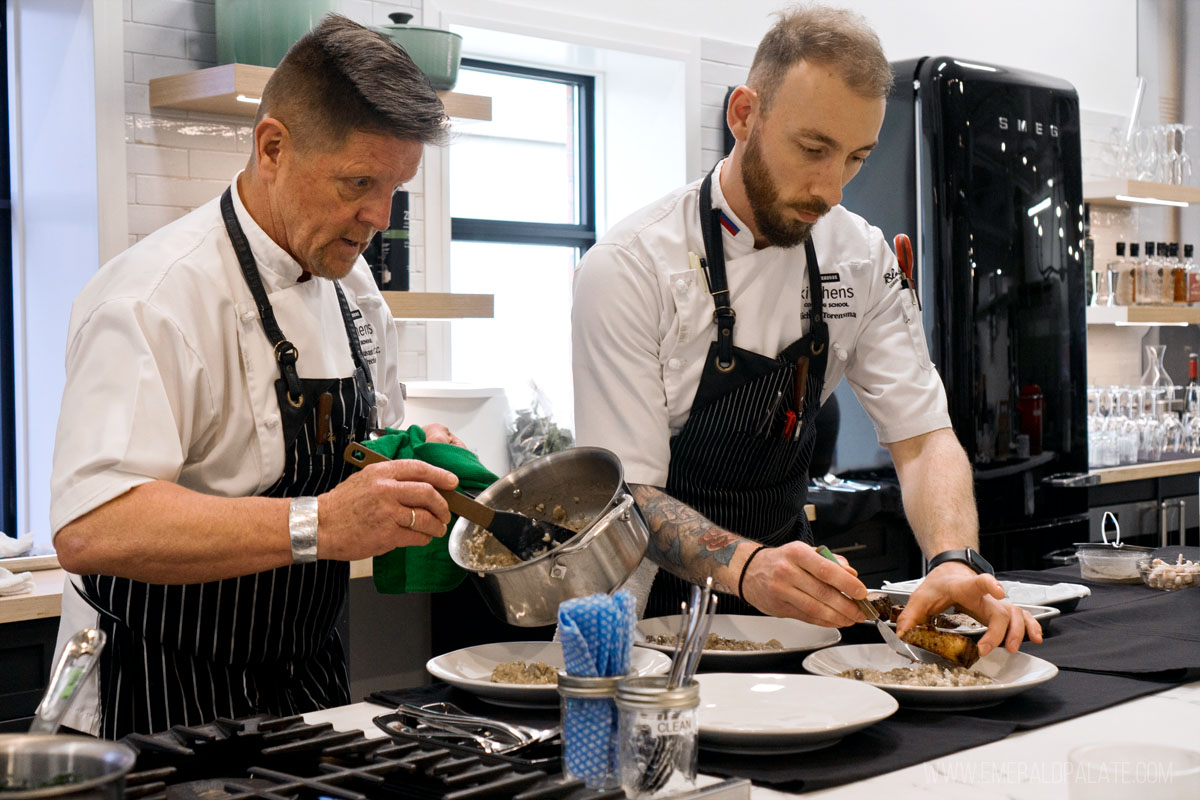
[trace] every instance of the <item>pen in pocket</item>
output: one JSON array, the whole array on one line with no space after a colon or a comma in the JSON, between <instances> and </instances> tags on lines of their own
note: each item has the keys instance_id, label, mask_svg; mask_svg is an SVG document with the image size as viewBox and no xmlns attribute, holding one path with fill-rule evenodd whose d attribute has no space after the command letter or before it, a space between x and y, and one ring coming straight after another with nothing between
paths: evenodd
<instances>
[{"instance_id":1,"label":"pen in pocket","mask_svg":"<svg viewBox=\"0 0 1200 800\"><path fill-rule=\"evenodd\" d=\"M760 420L755 432L760 435L770 431L771 424L782 400L783 394L782 390L777 390L773 399Z\"/></svg>"}]
</instances>

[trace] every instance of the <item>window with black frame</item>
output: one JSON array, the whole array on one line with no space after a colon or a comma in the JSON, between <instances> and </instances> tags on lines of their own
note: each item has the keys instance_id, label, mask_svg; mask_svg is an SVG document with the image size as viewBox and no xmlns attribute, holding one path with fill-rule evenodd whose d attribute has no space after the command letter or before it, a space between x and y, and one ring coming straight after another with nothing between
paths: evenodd
<instances>
[{"instance_id":1,"label":"window with black frame","mask_svg":"<svg viewBox=\"0 0 1200 800\"><path fill-rule=\"evenodd\" d=\"M454 321L450 335L451 374L454 380L504 387L513 408L527 407L536 392L558 423L571 428L570 313L572 276L579 258L596 240L594 79L589 76L463 58L456 91L492 97L492 120L466 124L456 132L449 159L451 228L450 279L452 292L493 294L495 299L493 319Z\"/></svg>"},{"instance_id":2,"label":"window with black frame","mask_svg":"<svg viewBox=\"0 0 1200 800\"><path fill-rule=\"evenodd\" d=\"M15 336L13 306L12 253L12 210L10 192L9 114L7 40L7 19L0 16L0 107L4 116L0 121L0 351L0 419L0 530L13 537L18 536L14 393Z\"/></svg>"}]
</instances>

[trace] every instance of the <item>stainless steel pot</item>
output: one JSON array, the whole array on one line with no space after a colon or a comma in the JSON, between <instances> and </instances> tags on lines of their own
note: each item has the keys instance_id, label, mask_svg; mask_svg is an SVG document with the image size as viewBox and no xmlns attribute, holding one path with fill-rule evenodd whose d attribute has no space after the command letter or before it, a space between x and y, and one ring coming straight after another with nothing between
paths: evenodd
<instances>
[{"instance_id":1,"label":"stainless steel pot","mask_svg":"<svg viewBox=\"0 0 1200 800\"><path fill-rule=\"evenodd\" d=\"M559 603L570 598L615 590L634 572L648 548L649 532L624 481L620 460L611 452L600 448L582 447L546 455L513 471L482 492L477 499L486 505L564 524L553 512L556 505L566 512L566 525L580 532L566 542L539 557L513 566L481 571L465 557L465 543L480 532L478 526L460 517L449 535L449 553L455 562L469 571L491 612L512 625L531 627L554 623ZM501 546L492 539L493 552Z\"/></svg>"},{"instance_id":2,"label":"stainless steel pot","mask_svg":"<svg viewBox=\"0 0 1200 800\"><path fill-rule=\"evenodd\" d=\"M40 734L2 734L0 738L0 787L7 787L0 794L4 800L44 800L66 798L73 800L120 800L123 794L125 777L134 764L135 754L129 747L121 743L78 736Z\"/></svg>"}]
</instances>

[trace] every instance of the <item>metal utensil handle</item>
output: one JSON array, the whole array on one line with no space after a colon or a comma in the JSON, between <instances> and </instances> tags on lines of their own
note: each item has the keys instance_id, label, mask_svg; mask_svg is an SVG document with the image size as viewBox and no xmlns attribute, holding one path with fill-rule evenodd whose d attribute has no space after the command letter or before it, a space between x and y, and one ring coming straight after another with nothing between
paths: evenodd
<instances>
[{"instance_id":1,"label":"metal utensil handle","mask_svg":"<svg viewBox=\"0 0 1200 800\"><path fill-rule=\"evenodd\" d=\"M688 661L691 655L691 649L694 643L694 637L698 629L699 619L698 611L700 602L701 588L697 585L692 585L690 600L687 605L686 618L686 631L683 645L679 652L679 658L677 662L672 663L667 682L666 689L671 690L677 688L681 680Z\"/></svg>"},{"instance_id":2,"label":"metal utensil handle","mask_svg":"<svg viewBox=\"0 0 1200 800\"><path fill-rule=\"evenodd\" d=\"M708 601L697 640L697 645L693 651L693 656L686 664L682 681L682 685L688 685L696 672L706 643L710 632L713 618L717 612L718 596L711 594L711 587L708 591Z\"/></svg>"},{"instance_id":3,"label":"metal utensil handle","mask_svg":"<svg viewBox=\"0 0 1200 800\"><path fill-rule=\"evenodd\" d=\"M631 510L633 499L632 495L624 494L614 507L602 517L591 525L589 529L578 540L572 539L569 543L561 545L553 551L556 563L559 558L577 553L585 549L591 541L601 534L604 530L614 519ZM633 513L637 513L634 509Z\"/></svg>"},{"instance_id":4,"label":"metal utensil handle","mask_svg":"<svg viewBox=\"0 0 1200 800\"><path fill-rule=\"evenodd\" d=\"M76 633L68 640L56 665L45 694L36 709L34 719L29 729L29 733L55 733L60 725L63 717L83 684L97 665L108 636L100 629L85 629Z\"/></svg>"},{"instance_id":5,"label":"metal utensil handle","mask_svg":"<svg viewBox=\"0 0 1200 800\"><path fill-rule=\"evenodd\" d=\"M496 730L516 741L525 742L534 738L527 733L503 721L470 715L459 715L430 711L411 704L400 704L397 709L397 713L415 718L432 725L436 727L440 725L458 728L468 728L472 727Z\"/></svg>"},{"instance_id":6,"label":"metal utensil handle","mask_svg":"<svg viewBox=\"0 0 1200 800\"><path fill-rule=\"evenodd\" d=\"M1102 518L1101 531L1103 541L1106 545L1110 544L1114 547L1120 547L1120 527L1119 522L1115 515L1110 511L1105 511ZM1111 518L1115 531L1115 537L1114 542L1110 543L1107 536L1107 524Z\"/></svg>"}]
</instances>

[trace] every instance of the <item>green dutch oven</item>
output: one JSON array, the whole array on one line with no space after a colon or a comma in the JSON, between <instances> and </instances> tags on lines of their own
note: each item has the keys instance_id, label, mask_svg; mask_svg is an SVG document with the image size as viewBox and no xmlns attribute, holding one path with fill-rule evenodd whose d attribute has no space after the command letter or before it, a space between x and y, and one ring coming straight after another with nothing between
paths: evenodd
<instances>
[{"instance_id":1,"label":"green dutch oven","mask_svg":"<svg viewBox=\"0 0 1200 800\"><path fill-rule=\"evenodd\" d=\"M406 24L412 17L411 13L395 12L388 15L397 24L381 26L375 29L402 47L412 59L416 65L429 79L434 88L439 91L449 90L455 87L461 55L462 37L458 34L442 29L412 26Z\"/></svg>"}]
</instances>

